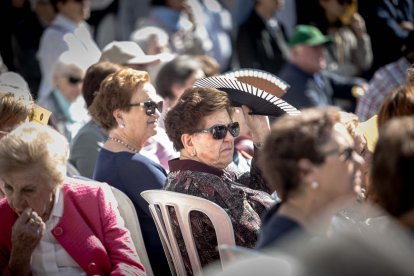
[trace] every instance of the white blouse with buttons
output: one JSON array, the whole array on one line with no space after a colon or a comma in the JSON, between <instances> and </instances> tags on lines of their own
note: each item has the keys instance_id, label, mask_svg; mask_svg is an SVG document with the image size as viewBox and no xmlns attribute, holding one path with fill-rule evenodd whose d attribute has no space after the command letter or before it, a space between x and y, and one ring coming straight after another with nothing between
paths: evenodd
<instances>
[{"instance_id":1,"label":"white blouse with buttons","mask_svg":"<svg viewBox=\"0 0 414 276\"><path fill-rule=\"evenodd\" d=\"M50 276L59 275L87 275L83 270L57 241L52 234L50 230L54 229L54 233L58 235L63 233L63 229L59 227L55 228L63 214L63 192L62 194L59 187L56 192L55 200L51 215L49 219L46 223L46 230L44 235L32 254L32 260L31 267L33 275L52 275Z\"/></svg>"}]
</instances>

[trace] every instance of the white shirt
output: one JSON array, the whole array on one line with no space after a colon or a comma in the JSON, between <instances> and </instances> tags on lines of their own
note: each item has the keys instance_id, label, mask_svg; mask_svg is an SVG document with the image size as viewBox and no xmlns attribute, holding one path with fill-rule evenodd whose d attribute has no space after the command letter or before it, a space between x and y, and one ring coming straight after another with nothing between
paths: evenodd
<instances>
[{"instance_id":1,"label":"white shirt","mask_svg":"<svg viewBox=\"0 0 414 276\"><path fill-rule=\"evenodd\" d=\"M56 240L52 234L51 231L58 223L63 214L64 201L63 194L59 187L56 192L54 204L51 215L46 224L46 228L45 233L33 252L32 257L31 270L34 275L46 275L50 276L59 275L87 275L83 270L76 262Z\"/></svg>"},{"instance_id":2,"label":"white shirt","mask_svg":"<svg viewBox=\"0 0 414 276\"><path fill-rule=\"evenodd\" d=\"M40 98L45 98L51 91L53 87L53 82L52 82L54 66L60 55L71 47L78 51L80 46L86 54L82 56L91 59L90 63L92 64L98 61L100 57L100 51L97 45L93 39L88 29L87 23L83 22L77 25L66 17L60 14L58 14L50 26L46 29L41 38L38 54L37 56L40 64L42 78L38 94Z\"/></svg>"}]
</instances>

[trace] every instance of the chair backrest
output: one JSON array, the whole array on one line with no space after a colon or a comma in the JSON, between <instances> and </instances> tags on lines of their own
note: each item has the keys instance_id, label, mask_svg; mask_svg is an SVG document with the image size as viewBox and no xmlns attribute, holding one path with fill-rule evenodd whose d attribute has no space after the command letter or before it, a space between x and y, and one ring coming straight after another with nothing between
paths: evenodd
<instances>
[{"instance_id":1,"label":"chair backrest","mask_svg":"<svg viewBox=\"0 0 414 276\"><path fill-rule=\"evenodd\" d=\"M139 257L142 264L145 268L147 276L153 276L153 272L151 266L147 253L143 238L137 213L133 204L129 197L124 193L118 189L111 186L112 191L118 203L118 209L122 218L123 218L126 228L130 231L132 240L134 244Z\"/></svg>"},{"instance_id":2,"label":"chair backrest","mask_svg":"<svg viewBox=\"0 0 414 276\"><path fill-rule=\"evenodd\" d=\"M172 258L175 270L174 271L170 262L170 268L173 274L175 272L179 275L186 275L186 271L181 253L172 226L172 221L169 210L170 207L174 208L175 212L190 261L192 269L195 275L202 275L202 270L191 227L190 216L190 211L196 211L206 214L211 221L216 232L217 241L219 245L225 244L230 245L235 245L235 241L233 227L230 219L227 213L218 205L208 200L198 197L175 192L160 190L148 190L142 192L141 195L149 204L150 210L156 225L165 250ZM220 258L222 265L226 265L228 260L220 252Z\"/></svg>"}]
</instances>

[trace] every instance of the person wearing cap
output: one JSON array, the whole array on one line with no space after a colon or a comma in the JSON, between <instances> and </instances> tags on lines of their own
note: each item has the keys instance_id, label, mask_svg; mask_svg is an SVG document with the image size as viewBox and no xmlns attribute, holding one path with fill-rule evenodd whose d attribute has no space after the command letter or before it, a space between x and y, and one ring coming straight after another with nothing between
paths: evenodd
<instances>
[{"instance_id":1,"label":"person wearing cap","mask_svg":"<svg viewBox=\"0 0 414 276\"><path fill-rule=\"evenodd\" d=\"M325 106L337 104L339 99L344 100L345 104L342 106L353 112L356 100L352 93L352 87L360 87L364 85L364 80L356 78L345 78L335 73L325 70L327 65L325 55L325 45L331 42L331 38L322 34L316 27L308 25L298 25L295 30L288 43L290 50L290 62L285 65L277 75L290 85L290 90L281 98L299 109L308 107Z\"/></svg>"},{"instance_id":2,"label":"person wearing cap","mask_svg":"<svg viewBox=\"0 0 414 276\"><path fill-rule=\"evenodd\" d=\"M98 61L100 54L100 50L90 34L87 23L84 21L89 17L90 11L90 0L49 0L57 11L57 15L49 27L44 32L40 40L38 55L42 77L38 94L38 98L42 99L48 96L52 90L53 86L53 69L55 64L58 59L59 55L74 46L80 47L82 51L84 58L90 58L93 64Z\"/></svg>"},{"instance_id":3,"label":"person wearing cap","mask_svg":"<svg viewBox=\"0 0 414 276\"><path fill-rule=\"evenodd\" d=\"M364 121L378 113L382 104L390 93L397 88L405 84L409 75L408 69L414 64L414 32L408 36L405 44L403 53L401 57L395 61L388 64L376 71L373 77L370 81L366 92L360 99L356 109L356 113L360 120Z\"/></svg>"}]
</instances>

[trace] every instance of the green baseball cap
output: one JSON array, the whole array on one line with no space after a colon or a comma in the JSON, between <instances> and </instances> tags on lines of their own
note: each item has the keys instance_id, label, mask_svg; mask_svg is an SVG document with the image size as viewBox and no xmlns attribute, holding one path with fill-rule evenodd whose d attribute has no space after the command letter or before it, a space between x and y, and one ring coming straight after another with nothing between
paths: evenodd
<instances>
[{"instance_id":1,"label":"green baseball cap","mask_svg":"<svg viewBox=\"0 0 414 276\"><path fill-rule=\"evenodd\" d=\"M329 36L325 36L321 33L319 29L313 26L309 25L297 25L292 36L291 37L288 42L289 47L291 48L302 44L312 46L316 46L326 44L328 44L332 42L331 38Z\"/></svg>"}]
</instances>

